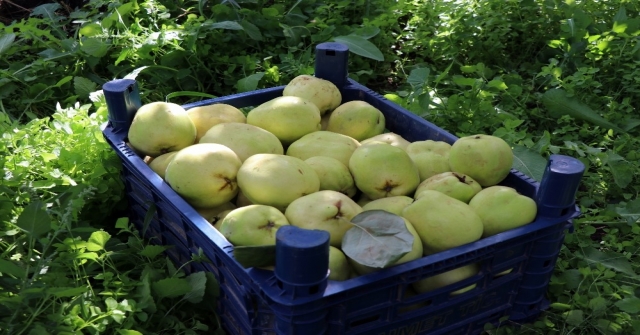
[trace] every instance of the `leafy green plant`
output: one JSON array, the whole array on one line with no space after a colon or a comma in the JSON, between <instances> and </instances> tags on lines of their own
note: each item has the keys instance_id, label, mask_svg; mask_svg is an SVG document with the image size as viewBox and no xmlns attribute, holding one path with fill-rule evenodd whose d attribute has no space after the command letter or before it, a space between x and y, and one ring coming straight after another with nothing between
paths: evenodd
<instances>
[{"instance_id":1,"label":"leafy green plant","mask_svg":"<svg viewBox=\"0 0 640 335\"><path fill-rule=\"evenodd\" d=\"M88 333L220 333L210 305L199 301L214 301L216 281L207 274L189 274L177 268L160 253L167 247L148 244L122 216L125 203L118 173L120 164L100 135L100 126L106 119L104 100L95 92L105 81L130 75L139 82L144 102L169 99L179 103L283 84L298 74L313 74L315 44L335 40L350 45L350 77L388 96L412 112L460 136L483 132L501 137L513 146L518 169L539 180L549 154L565 154L581 160L587 166L576 200L583 214L575 220L575 232L566 236L548 291L550 308L529 324L520 325L508 320L486 329L489 334L638 334L640 215L640 152L638 107L639 5L632 1L487 0L477 1L300 1L90 0L87 5L72 12L54 2L35 8L29 18L0 26L0 126L0 165L4 169L0 190L0 282L0 329L38 334L84 331ZM571 111L545 105L545 93L564 91ZM196 254L191 262L202 261Z\"/></svg>"},{"instance_id":2,"label":"leafy green plant","mask_svg":"<svg viewBox=\"0 0 640 335\"><path fill-rule=\"evenodd\" d=\"M25 124L19 124L3 116L1 123L4 135L0 141L4 177L0 185L0 274L0 328L11 334L70 334L80 332L89 334L110 333L118 334L203 333L220 333L211 302L217 295L217 284L213 276L204 272L188 274L184 271L185 264L178 268L162 253L173 246L155 245L141 237L126 218L114 218L125 203L122 198L123 190L119 177L119 162L103 138L99 127L107 120L102 113L88 113L91 105L77 105L71 108L60 108L49 118L36 119ZM105 109L100 99L96 99L98 110ZM194 255L193 262L202 261L202 256Z\"/></svg>"},{"instance_id":3,"label":"leafy green plant","mask_svg":"<svg viewBox=\"0 0 640 335\"><path fill-rule=\"evenodd\" d=\"M320 42L340 41L349 45L354 55L350 65L359 79L379 78L380 62L386 58L376 45L381 28L394 25L392 20L375 20L375 16L389 9L387 2L367 0L331 2L319 1L271 1L206 3L202 1L140 1L94 0L84 7L68 13L57 3L44 4L34 9L29 19L0 27L5 33L0 40L0 67L3 78L0 82L0 107L15 118L23 121L45 116L54 112L44 102L52 100L67 104L80 100L86 101L89 94L107 81L137 71L144 102L164 100L170 95L177 103L205 97L217 96L284 84L297 75L313 73L313 47ZM364 18L360 10L363 6L367 8Z\"/></svg>"}]
</instances>

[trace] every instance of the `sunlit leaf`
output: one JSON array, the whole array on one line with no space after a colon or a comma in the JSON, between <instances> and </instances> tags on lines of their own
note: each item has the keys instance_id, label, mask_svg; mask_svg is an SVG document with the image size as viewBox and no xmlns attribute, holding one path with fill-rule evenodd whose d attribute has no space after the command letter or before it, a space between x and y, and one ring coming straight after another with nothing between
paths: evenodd
<instances>
[{"instance_id":1,"label":"sunlit leaf","mask_svg":"<svg viewBox=\"0 0 640 335\"><path fill-rule=\"evenodd\" d=\"M487 86L493 88L503 91L508 89L508 87L504 81L499 79L493 79L487 83Z\"/></svg>"},{"instance_id":2,"label":"sunlit leaf","mask_svg":"<svg viewBox=\"0 0 640 335\"><path fill-rule=\"evenodd\" d=\"M96 23L90 23L83 25L79 30L79 34L89 37L91 37L99 34L102 33L102 27L100 24Z\"/></svg>"},{"instance_id":3,"label":"sunlit leaf","mask_svg":"<svg viewBox=\"0 0 640 335\"><path fill-rule=\"evenodd\" d=\"M131 72L124 76L124 79L136 79L139 74L144 70L150 67L148 66L141 66L131 71Z\"/></svg>"},{"instance_id":4,"label":"sunlit leaf","mask_svg":"<svg viewBox=\"0 0 640 335\"><path fill-rule=\"evenodd\" d=\"M533 147L532 149L540 154L543 154L548 149L551 142L551 136L549 132L550 131L545 130L540 138Z\"/></svg>"},{"instance_id":5,"label":"sunlit leaf","mask_svg":"<svg viewBox=\"0 0 640 335\"><path fill-rule=\"evenodd\" d=\"M104 248L108 240L110 239L111 235L108 233L104 231L96 231L91 234L86 244L87 250L92 251L99 251L104 250Z\"/></svg>"}]
</instances>

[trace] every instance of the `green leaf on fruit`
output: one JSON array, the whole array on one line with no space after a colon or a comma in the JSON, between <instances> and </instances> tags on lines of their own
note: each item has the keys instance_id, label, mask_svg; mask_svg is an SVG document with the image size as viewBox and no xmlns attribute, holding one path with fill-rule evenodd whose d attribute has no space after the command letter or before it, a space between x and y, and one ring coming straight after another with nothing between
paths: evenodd
<instances>
[{"instance_id":1,"label":"green leaf on fruit","mask_svg":"<svg viewBox=\"0 0 640 335\"><path fill-rule=\"evenodd\" d=\"M235 246L233 251L235 260L245 268L254 267L263 267L275 265L276 253L276 245L264 245L262 246Z\"/></svg>"},{"instance_id":2,"label":"green leaf on fruit","mask_svg":"<svg viewBox=\"0 0 640 335\"><path fill-rule=\"evenodd\" d=\"M352 218L351 222L354 226L347 231L343 237L342 244L342 250L348 257L363 265L376 268L382 268L392 265L396 262L412 249L414 238L407 228L403 218L399 216L383 210L368 210L361 213Z\"/></svg>"}]
</instances>

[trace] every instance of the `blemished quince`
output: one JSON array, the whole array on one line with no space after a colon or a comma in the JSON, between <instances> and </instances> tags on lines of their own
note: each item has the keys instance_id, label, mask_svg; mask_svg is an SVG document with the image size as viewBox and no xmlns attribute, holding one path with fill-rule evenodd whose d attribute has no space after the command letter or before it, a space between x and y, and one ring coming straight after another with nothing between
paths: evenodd
<instances>
[{"instance_id":1,"label":"blemished quince","mask_svg":"<svg viewBox=\"0 0 640 335\"><path fill-rule=\"evenodd\" d=\"M309 100L317 106L321 114L322 115L333 110L341 104L342 100L342 96L339 89L330 81L309 75L299 75L291 80L285 87L283 91L283 96L297 96Z\"/></svg>"},{"instance_id":2,"label":"blemished quince","mask_svg":"<svg viewBox=\"0 0 640 335\"><path fill-rule=\"evenodd\" d=\"M435 190L457 199L463 202L468 203L482 188L479 183L478 183L470 177L464 174L455 172L444 172L433 176L421 182L417 188L413 198L418 199L422 196L422 192L426 190Z\"/></svg>"},{"instance_id":3,"label":"blemished quince","mask_svg":"<svg viewBox=\"0 0 640 335\"><path fill-rule=\"evenodd\" d=\"M299 198L290 203L284 214L292 225L307 229L317 229L324 230L330 233L330 245L337 247L341 247L342 239L347 230L351 229L353 225L350 221L353 217L362 212L362 208L349 197L339 192L329 190L325 190L309 194Z\"/></svg>"},{"instance_id":4,"label":"blemished quince","mask_svg":"<svg viewBox=\"0 0 640 335\"><path fill-rule=\"evenodd\" d=\"M420 182L419 172L407 153L402 149L383 142L375 142L361 146L355 150L350 159L348 167L352 174L357 188L373 200L386 197L405 195L412 195Z\"/></svg>"},{"instance_id":5,"label":"blemished quince","mask_svg":"<svg viewBox=\"0 0 640 335\"><path fill-rule=\"evenodd\" d=\"M132 122L128 131L128 137L129 143L136 151L141 153L146 156L156 157L169 152L178 151L195 143L196 133L196 128L194 124L183 107L174 103L158 101L149 103L141 106L135 114Z\"/></svg>"},{"instance_id":6,"label":"blemished quince","mask_svg":"<svg viewBox=\"0 0 640 335\"><path fill-rule=\"evenodd\" d=\"M459 138L452 146L449 152L449 163L451 171L466 174L478 182L482 187L486 187L496 185L506 178L512 168L514 157L512 150L508 143L502 139L491 135L479 134Z\"/></svg>"},{"instance_id":7,"label":"blemished quince","mask_svg":"<svg viewBox=\"0 0 640 335\"><path fill-rule=\"evenodd\" d=\"M165 181L193 207L204 208L219 206L233 199L238 194L237 174L242 164L236 153L224 145L211 143L194 144L179 151L167 166L165 174Z\"/></svg>"}]
</instances>

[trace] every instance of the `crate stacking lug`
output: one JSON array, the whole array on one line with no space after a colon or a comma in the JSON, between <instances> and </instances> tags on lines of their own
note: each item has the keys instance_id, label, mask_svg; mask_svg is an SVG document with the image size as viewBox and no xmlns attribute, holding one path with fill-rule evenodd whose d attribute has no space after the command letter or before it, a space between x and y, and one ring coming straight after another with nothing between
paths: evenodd
<instances>
[{"instance_id":1,"label":"crate stacking lug","mask_svg":"<svg viewBox=\"0 0 640 335\"><path fill-rule=\"evenodd\" d=\"M554 154L550 156L549 160L536 194L535 199L538 206L538 216L554 218L566 215L572 208L575 204L576 195L580 182L585 170L585 165L579 160L570 156Z\"/></svg>"}]
</instances>

